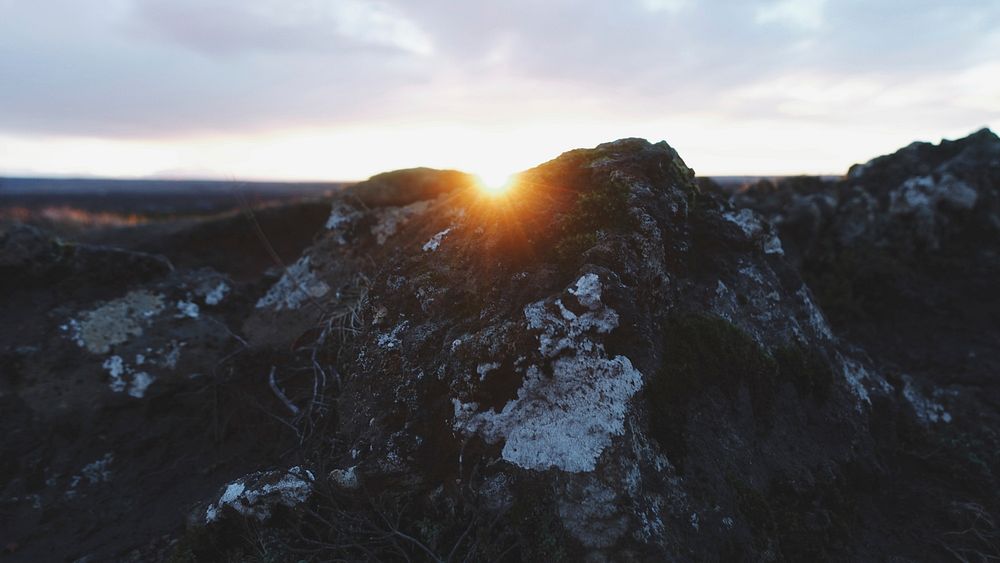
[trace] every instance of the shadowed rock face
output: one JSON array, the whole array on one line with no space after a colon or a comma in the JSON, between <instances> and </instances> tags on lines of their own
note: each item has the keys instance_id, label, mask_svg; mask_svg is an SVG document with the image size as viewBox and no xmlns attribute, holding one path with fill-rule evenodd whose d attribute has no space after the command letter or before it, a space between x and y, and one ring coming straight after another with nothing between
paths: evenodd
<instances>
[{"instance_id":1,"label":"shadowed rock face","mask_svg":"<svg viewBox=\"0 0 1000 563\"><path fill-rule=\"evenodd\" d=\"M875 560L990 552L996 501L996 384L977 363L979 392L944 381L955 372L904 363L905 338L921 341L917 328L884 352L868 334L889 326L889 316L828 318L825 260L850 248L894 249L920 266L927 254L962 247L958 270L980 272L983 284L995 270L965 260L990 253L990 238L969 239L960 217L977 217L976 229L987 229L997 187L990 134L980 133L944 148L911 146L832 186L804 179L788 189L757 187L727 200L697 187L693 173L668 144L626 139L567 154L522 174L506 196L485 195L465 175L421 169L378 176L339 195L314 243L275 278L247 285L210 271L157 271L91 294L80 289L52 316L26 305L16 313L43 326L35 349L11 335L3 350L10 360L0 395L18 414L3 427L16 437L4 444L2 517L14 523L12 558L81 557L211 561L226 557L269 560L398 558L494 560ZM37 235L4 239L18 251L0 267L37 271L59 243ZM46 402L45 372L74 380L91 394L54 410ZM90 422L75 445L42 437L67 416ZM188 363L179 374L150 352L175 342ZM174 514L137 527L131 518L139 506L162 506ZM92 516L101 533L70 524L97 501L114 498ZM932 286L916 284L907 299L937 304ZM978 316L981 352L1000 331ZM138 486L152 454L161 466L149 489ZM20 290L42 300L48 289L24 283ZM122 259L155 263L154 257L122 253ZM861 226L853 218L870 198ZM156 418L157 434L141 428ZM61 539L43 546L40 534Z\"/></svg>"},{"instance_id":2,"label":"shadowed rock face","mask_svg":"<svg viewBox=\"0 0 1000 563\"><path fill-rule=\"evenodd\" d=\"M825 312L841 332L870 349L870 353L889 359L905 372L921 371L950 380L973 378L984 382L993 378L998 360L997 320L1000 309L996 289L1000 271L1000 138L984 129L965 138L936 145L915 143L895 153L852 167L844 181L826 184L815 180L805 189L795 185L780 185L775 189L752 188L732 197L735 205L759 210L778 226L784 247L793 255Z\"/></svg>"},{"instance_id":3,"label":"shadowed rock face","mask_svg":"<svg viewBox=\"0 0 1000 563\"><path fill-rule=\"evenodd\" d=\"M829 182L807 177L787 179L776 186L766 181L735 195L732 200L739 207L751 207L761 212L780 228L789 246L806 254L868 246L889 250L901 259L917 259L935 252L966 252L995 247L1000 236L1000 197L996 187L1000 179L1000 138L985 128L963 139L938 144L914 143L892 154L853 166L841 182Z\"/></svg>"},{"instance_id":4,"label":"shadowed rock face","mask_svg":"<svg viewBox=\"0 0 1000 563\"><path fill-rule=\"evenodd\" d=\"M990 515L997 514L997 472L1000 448L997 375L1000 371L1000 216L1000 137L985 129L962 139L934 144L916 142L896 152L853 167L843 181L827 184L812 179L770 189L751 188L732 197L734 205L759 210L778 227L784 247L789 250L834 329L843 339L864 350L893 385L895 400L919 419L915 426L898 414L890 425L883 414L893 409L888 402L877 413L882 424L873 430L884 454L895 447L897 479L888 490L899 506L923 505L930 500L941 506L927 515L928 529L957 528L981 506ZM959 554L996 553L995 526L989 540L969 540L969 535L934 533L939 545L952 546L948 538L962 538Z\"/></svg>"}]
</instances>

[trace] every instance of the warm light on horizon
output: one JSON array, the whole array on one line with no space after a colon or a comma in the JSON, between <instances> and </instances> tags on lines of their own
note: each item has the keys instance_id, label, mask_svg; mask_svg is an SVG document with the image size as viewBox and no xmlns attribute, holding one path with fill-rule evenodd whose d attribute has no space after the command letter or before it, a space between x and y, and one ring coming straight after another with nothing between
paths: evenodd
<instances>
[{"instance_id":1,"label":"warm light on horizon","mask_svg":"<svg viewBox=\"0 0 1000 563\"><path fill-rule=\"evenodd\" d=\"M488 183L497 183L494 171L513 172L534 167L565 152L631 136L667 142L701 176L840 175L850 167L914 142L960 138L982 127L1000 129L1000 7L987 2L934 4L934 10L913 10L902 0L879 6L818 0L763 0L751 3L669 0L585 1L566 6L541 2L471 3L346 0L118 0L93 5L70 0L6 3L0 23L0 73L7 87L0 91L0 176L143 178L251 181L359 181L385 171L421 166L481 173ZM886 19L901 10L907 17Z\"/></svg>"},{"instance_id":2,"label":"warm light on horizon","mask_svg":"<svg viewBox=\"0 0 1000 563\"><path fill-rule=\"evenodd\" d=\"M721 116L704 114L637 123L609 124L605 122L553 120L544 123L477 127L452 123L384 124L335 129L301 129L242 135L215 135L161 139L110 139L51 136L20 137L0 134L0 176L60 176L255 181L360 181L381 172L423 166L477 173L486 184L501 185L510 173L528 169L573 149L591 147L623 137L643 137L654 143L665 139L697 174L704 176L743 175L776 176L804 174L844 174L850 166L896 150L915 140L937 142L942 138L959 138L975 131L975 127L942 128L915 122L891 131L876 127L830 130L819 136L811 121L777 124L763 120L748 122L727 121Z\"/></svg>"},{"instance_id":3,"label":"warm light on horizon","mask_svg":"<svg viewBox=\"0 0 1000 563\"><path fill-rule=\"evenodd\" d=\"M508 192L515 182L515 178L513 174L496 173L481 173L475 175L479 189L487 194L491 196L499 196Z\"/></svg>"}]
</instances>

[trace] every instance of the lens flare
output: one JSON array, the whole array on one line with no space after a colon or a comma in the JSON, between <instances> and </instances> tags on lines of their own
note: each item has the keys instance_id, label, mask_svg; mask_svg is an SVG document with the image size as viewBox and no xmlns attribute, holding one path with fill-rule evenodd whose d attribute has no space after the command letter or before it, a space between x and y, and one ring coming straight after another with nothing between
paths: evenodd
<instances>
[{"instance_id":1,"label":"lens flare","mask_svg":"<svg viewBox=\"0 0 1000 563\"><path fill-rule=\"evenodd\" d=\"M498 196L503 194L512 186L514 179L512 175L499 173L481 173L476 175L479 188L484 192L493 196Z\"/></svg>"}]
</instances>

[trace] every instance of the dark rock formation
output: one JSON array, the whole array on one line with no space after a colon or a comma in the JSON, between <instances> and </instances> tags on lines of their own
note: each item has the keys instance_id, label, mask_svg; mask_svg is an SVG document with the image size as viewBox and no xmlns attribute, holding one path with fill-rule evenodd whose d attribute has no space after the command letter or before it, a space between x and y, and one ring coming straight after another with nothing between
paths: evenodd
<instances>
[{"instance_id":1,"label":"dark rock formation","mask_svg":"<svg viewBox=\"0 0 1000 563\"><path fill-rule=\"evenodd\" d=\"M155 540L170 535L191 505L213 493L221 481L243 474L289 442L261 422L257 400L274 401L266 382L269 358L243 363L247 350L229 330L251 305L241 286L211 270L176 272L163 257L99 247L63 243L27 226L0 235L0 284L4 296L0 303L0 484L0 545L14 561L119 560L138 546L155 546Z\"/></svg>"},{"instance_id":2,"label":"dark rock formation","mask_svg":"<svg viewBox=\"0 0 1000 563\"><path fill-rule=\"evenodd\" d=\"M773 190L750 189L733 197L734 204L759 210L778 226L785 249L793 249L802 273L838 335L865 351L876 367L893 384L893 400L877 404L878 425L873 428L883 460L895 474L890 487L881 487L882 502L913 510L913 520L923 522L939 546L960 559L973 560L997 556L995 516L1000 505L998 474L1000 467L1000 393L997 376L1000 371L1000 157L1000 139L987 129L958 140L915 144L852 168L844 181L826 184L815 180L806 190L780 184ZM937 504L938 510L916 511L913 507ZM901 411L911 411L917 418L916 425Z\"/></svg>"},{"instance_id":3,"label":"dark rock formation","mask_svg":"<svg viewBox=\"0 0 1000 563\"><path fill-rule=\"evenodd\" d=\"M800 178L786 185L759 185L727 199L695 177L669 145L629 139L569 153L520 175L507 195L486 195L465 175L421 169L380 175L335 197L327 225L301 257L264 283L241 283L209 270L178 269L153 256L87 247L68 252L36 231L15 231L0 241L10 300L1 306L34 332L2 334L0 524L12 559L332 560L455 560L557 561L973 559L997 555L997 338L997 203L998 139L985 132L942 146L915 145L856 169L840 184ZM107 252L127 267L98 288L74 286L69 276L96 276ZM55 394L52 378L74 386L70 398ZM862 301L842 304L837 283ZM953 336L936 333L919 322L941 323Z\"/></svg>"}]
</instances>

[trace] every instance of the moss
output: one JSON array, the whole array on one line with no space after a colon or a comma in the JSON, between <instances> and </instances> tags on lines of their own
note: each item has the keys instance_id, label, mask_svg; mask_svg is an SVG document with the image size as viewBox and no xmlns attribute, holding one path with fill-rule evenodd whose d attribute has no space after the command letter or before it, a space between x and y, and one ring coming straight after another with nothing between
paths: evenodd
<instances>
[{"instance_id":1,"label":"moss","mask_svg":"<svg viewBox=\"0 0 1000 563\"><path fill-rule=\"evenodd\" d=\"M242 521L234 518L209 526L197 526L188 528L178 540L167 559L167 563L192 563L226 561L239 561L249 563L297 563L301 558L293 553L289 547L292 537L288 537L289 521L283 520L272 522L265 528L249 521Z\"/></svg>"},{"instance_id":2,"label":"moss","mask_svg":"<svg viewBox=\"0 0 1000 563\"><path fill-rule=\"evenodd\" d=\"M567 548L569 541L553 501L547 498L536 498L532 496L520 497L508 514L511 528L515 531L519 552L519 559L525 561L546 561L557 562L570 560Z\"/></svg>"},{"instance_id":3,"label":"moss","mask_svg":"<svg viewBox=\"0 0 1000 563\"><path fill-rule=\"evenodd\" d=\"M559 239L554 248L557 260L561 264L573 263L582 253L596 244L598 232L618 229L627 230L634 228L634 220L629 213L628 208L629 187L621 181L609 179L585 191L581 191L569 212L561 216L558 226Z\"/></svg>"},{"instance_id":4,"label":"moss","mask_svg":"<svg viewBox=\"0 0 1000 563\"><path fill-rule=\"evenodd\" d=\"M898 290L904 280L913 275L909 268L901 261L885 250L869 246L836 251L828 249L812 253L803 264L802 275L807 284L812 290L821 308L835 326L842 326L853 321L867 321L895 310L904 305Z\"/></svg>"},{"instance_id":5,"label":"moss","mask_svg":"<svg viewBox=\"0 0 1000 563\"><path fill-rule=\"evenodd\" d=\"M857 508L853 496L844 490L843 481L834 480L816 484L812 489L796 493L788 483L779 483L772 487L768 499L771 509L782 556L788 561L814 561L831 559L848 537L856 521Z\"/></svg>"},{"instance_id":6,"label":"moss","mask_svg":"<svg viewBox=\"0 0 1000 563\"><path fill-rule=\"evenodd\" d=\"M774 356L778 369L778 376L781 380L791 382L801 395L808 395L818 402L823 404L829 396L834 379L834 375L827 359L821 352L815 349L807 349L800 344L795 343L775 349Z\"/></svg>"},{"instance_id":7,"label":"moss","mask_svg":"<svg viewBox=\"0 0 1000 563\"><path fill-rule=\"evenodd\" d=\"M572 262L587 250L595 245L597 241L597 237L596 232L583 232L564 236L559 242L556 247L556 256L558 263L563 264Z\"/></svg>"},{"instance_id":8,"label":"moss","mask_svg":"<svg viewBox=\"0 0 1000 563\"><path fill-rule=\"evenodd\" d=\"M669 321L663 335L664 359L662 366L649 383L646 394L649 405L652 435L678 464L682 463L685 452L684 431L686 421L685 406L709 388L717 388L734 401L740 388L748 388L755 414L766 414L771 410L777 369L775 362L754 340L728 321L714 316L691 314L675 317Z\"/></svg>"},{"instance_id":9,"label":"moss","mask_svg":"<svg viewBox=\"0 0 1000 563\"><path fill-rule=\"evenodd\" d=\"M737 509L746 521L754 536L754 548L761 552L768 547L769 539L774 535L776 528L774 517L769 503L765 495L745 482L729 474L727 480L735 495Z\"/></svg>"},{"instance_id":10,"label":"moss","mask_svg":"<svg viewBox=\"0 0 1000 563\"><path fill-rule=\"evenodd\" d=\"M998 476L997 471L1000 466L1000 432L993 428L989 418L977 416L966 425L961 426L954 424L925 427L912 418L903 419L899 427L901 453L919 462L934 473L954 479L972 490L992 487Z\"/></svg>"},{"instance_id":11,"label":"moss","mask_svg":"<svg viewBox=\"0 0 1000 563\"><path fill-rule=\"evenodd\" d=\"M651 419L650 423L652 434L672 459L681 466L686 450L684 437L687 405L710 389L717 388L731 401L736 401L740 389L747 388L757 422L766 425L780 383L791 383L800 395L809 397L819 403L825 402L833 386L834 374L822 350L809 349L795 342L778 348L772 356L740 329L725 319L703 314L686 314L669 319L663 335L663 363L649 383L646 393Z\"/></svg>"},{"instance_id":12,"label":"moss","mask_svg":"<svg viewBox=\"0 0 1000 563\"><path fill-rule=\"evenodd\" d=\"M441 542L442 537L447 531L445 528L445 523L438 519L424 517L419 519L414 522L414 526L419 535L419 539L426 545L435 550Z\"/></svg>"},{"instance_id":13,"label":"moss","mask_svg":"<svg viewBox=\"0 0 1000 563\"><path fill-rule=\"evenodd\" d=\"M783 561L813 561L830 559L848 537L857 520L857 506L845 489L845 483L838 479L820 483L805 491L796 491L788 482L776 481L765 493L730 475L726 479L733 490L738 510L752 532L754 549L760 552L773 550Z\"/></svg>"},{"instance_id":14,"label":"moss","mask_svg":"<svg viewBox=\"0 0 1000 563\"><path fill-rule=\"evenodd\" d=\"M168 563L197 563L203 561L225 560L226 556L242 555L242 550L231 547L233 537L228 535L233 531L228 529L222 531L204 526L199 526L186 529L183 535L179 538L167 560Z\"/></svg>"}]
</instances>

